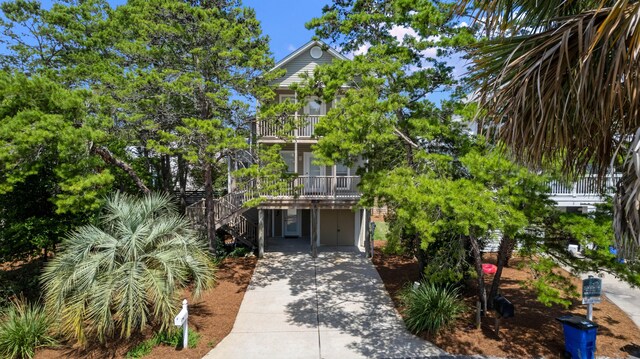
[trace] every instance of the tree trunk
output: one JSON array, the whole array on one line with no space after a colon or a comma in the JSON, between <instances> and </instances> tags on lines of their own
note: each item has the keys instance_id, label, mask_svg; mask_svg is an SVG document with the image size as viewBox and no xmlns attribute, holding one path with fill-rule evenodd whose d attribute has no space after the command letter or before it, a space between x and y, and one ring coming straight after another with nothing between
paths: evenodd
<instances>
[{"instance_id":1,"label":"tree trunk","mask_svg":"<svg viewBox=\"0 0 640 359\"><path fill-rule=\"evenodd\" d=\"M514 240L512 240L507 243L507 247L505 251L505 260L504 265L505 267L509 267L509 262L512 256L513 252L515 248L516 241Z\"/></svg>"},{"instance_id":2,"label":"tree trunk","mask_svg":"<svg viewBox=\"0 0 640 359\"><path fill-rule=\"evenodd\" d=\"M167 193L172 193L173 187L172 175L171 170L171 156L164 154L161 157L161 164L162 186L163 190Z\"/></svg>"},{"instance_id":3,"label":"tree trunk","mask_svg":"<svg viewBox=\"0 0 640 359\"><path fill-rule=\"evenodd\" d=\"M513 243L515 243L514 239L510 236L504 235L501 240L498 253L497 264L497 270L494 275L488 299L489 299L488 304L489 308L493 309L493 298L495 298L498 292L499 286L500 284L502 271L505 264L508 259L509 254L513 249Z\"/></svg>"},{"instance_id":4,"label":"tree trunk","mask_svg":"<svg viewBox=\"0 0 640 359\"><path fill-rule=\"evenodd\" d=\"M486 305L487 301L484 281L484 276L482 268L482 259L479 244L476 238L472 235L470 235L469 238L474 258L475 268L477 273L478 289L478 298L482 305L482 309L486 315Z\"/></svg>"},{"instance_id":5,"label":"tree trunk","mask_svg":"<svg viewBox=\"0 0 640 359\"><path fill-rule=\"evenodd\" d=\"M186 162L182 156L183 155L178 155L177 160L177 174L179 186L179 193L180 191L179 197L182 208L186 208L187 205L186 200L186 196L187 174L187 166Z\"/></svg>"},{"instance_id":6,"label":"tree trunk","mask_svg":"<svg viewBox=\"0 0 640 359\"><path fill-rule=\"evenodd\" d=\"M90 151L98 155L107 163L115 166L123 170L134 182L138 188L142 193L146 195L150 193L150 191L143 182L132 167L127 163L113 156L113 155L106 147L96 146L94 143L91 147Z\"/></svg>"},{"instance_id":7,"label":"tree trunk","mask_svg":"<svg viewBox=\"0 0 640 359\"><path fill-rule=\"evenodd\" d=\"M425 251L421 247L421 241L419 235L415 234L417 235L414 235L414 244L416 252L416 256L418 264L419 274L419 279L423 281L425 274L425 267L426 255Z\"/></svg>"},{"instance_id":8,"label":"tree trunk","mask_svg":"<svg viewBox=\"0 0 640 359\"><path fill-rule=\"evenodd\" d=\"M208 163L204 165L205 169L204 176L205 198L205 219L206 223L207 237L209 244L209 250L212 254L216 252L216 237L215 218L214 205L213 182L213 166Z\"/></svg>"}]
</instances>

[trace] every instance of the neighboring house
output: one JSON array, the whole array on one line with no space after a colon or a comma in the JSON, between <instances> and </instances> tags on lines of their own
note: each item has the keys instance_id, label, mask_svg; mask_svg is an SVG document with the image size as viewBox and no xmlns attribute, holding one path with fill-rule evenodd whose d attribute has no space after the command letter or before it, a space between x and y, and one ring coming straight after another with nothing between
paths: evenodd
<instances>
[{"instance_id":1,"label":"neighboring house","mask_svg":"<svg viewBox=\"0 0 640 359\"><path fill-rule=\"evenodd\" d=\"M557 206L561 211L587 213L595 211L595 205L606 202L606 197L601 194L598 188L597 178L594 176L585 176L577 179L577 181L569 184L565 184L555 181L550 182L550 199L554 200ZM607 194L612 195L614 191L615 186L621 177L621 173L606 177L605 185Z\"/></svg>"},{"instance_id":2,"label":"neighboring house","mask_svg":"<svg viewBox=\"0 0 640 359\"><path fill-rule=\"evenodd\" d=\"M558 181L551 181L549 184L549 198L555 202L558 209L563 212L582 213L589 213L595 211L595 205L604 203L607 195L613 195L615 186L621 177L620 172L612 175L608 175L604 182L606 195L601 193L596 176L590 175L579 177L575 182L565 183ZM478 122L472 122L467 125L467 133L473 136L478 134ZM463 121L459 115L454 121Z\"/></svg>"},{"instance_id":3,"label":"neighboring house","mask_svg":"<svg viewBox=\"0 0 640 359\"><path fill-rule=\"evenodd\" d=\"M295 241L309 240L310 248L317 246L363 246L370 216L366 209L359 209L356 205L360 198L358 187L360 179L356 174L357 164L351 167L340 164L330 166L320 165L315 162L312 147L319 140L314 135L315 125L332 107L333 103L325 103L316 98L306 99L303 110L294 114L296 123L303 123L285 138L281 136L284 129L275 127L267 121L257 119L255 129L256 146L281 145L281 154L288 167L288 171L295 176L288 184L286 189L276 193L262 194L263 200L256 208L245 208L244 203L255 195L249 191L233 191L216 201L215 214L219 227L240 241L258 246L260 256L269 237ZM290 85L300 80L303 73L311 74L316 66L329 63L335 59L348 60L344 56L320 41L310 41L277 63L272 70L283 69L287 72L274 83L279 101L299 102L296 93L290 89ZM201 207L196 210L198 217L204 213Z\"/></svg>"}]
</instances>

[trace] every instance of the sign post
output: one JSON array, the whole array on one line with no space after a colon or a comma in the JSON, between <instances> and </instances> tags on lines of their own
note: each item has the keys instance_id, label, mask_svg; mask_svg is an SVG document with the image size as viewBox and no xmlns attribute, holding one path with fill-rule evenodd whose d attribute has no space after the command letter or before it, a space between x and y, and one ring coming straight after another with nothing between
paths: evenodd
<instances>
[{"instance_id":1,"label":"sign post","mask_svg":"<svg viewBox=\"0 0 640 359\"><path fill-rule=\"evenodd\" d=\"M593 318L593 304L601 302L601 298L602 280L599 278L595 278L590 274L588 278L583 280L582 297L583 297L582 302L583 304L587 304L587 319L591 321Z\"/></svg>"},{"instance_id":2,"label":"sign post","mask_svg":"<svg viewBox=\"0 0 640 359\"><path fill-rule=\"evenodd\" d=\"M174 325L183 327L183 349L188 348L188 316L187 301L185 298L182 303L182 309L179 313L174 320Z\"/></svg>"}]
</instances>

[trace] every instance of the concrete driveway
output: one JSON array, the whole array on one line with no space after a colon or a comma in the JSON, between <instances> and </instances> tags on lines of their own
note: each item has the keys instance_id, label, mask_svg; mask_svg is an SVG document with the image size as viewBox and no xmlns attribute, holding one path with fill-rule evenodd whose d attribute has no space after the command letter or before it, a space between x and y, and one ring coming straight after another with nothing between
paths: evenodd
<instances>
[{"instance_id":1,"label":"concrete driveway","mask_svg":"<svg viewBox=\"0 0 640 359\"><path fill-rule=\"evenodd\" d=\"M267 252L264 259L259 261L238 313L232 332L204 358L384 358L448 357L444 352L430 343L414 336L407 332L377 272L371 262L355 249L335 251L322 251L316 259L311 258L304 246L298 247L272 248L276 252Z\"/></svg>"}]
</instances>

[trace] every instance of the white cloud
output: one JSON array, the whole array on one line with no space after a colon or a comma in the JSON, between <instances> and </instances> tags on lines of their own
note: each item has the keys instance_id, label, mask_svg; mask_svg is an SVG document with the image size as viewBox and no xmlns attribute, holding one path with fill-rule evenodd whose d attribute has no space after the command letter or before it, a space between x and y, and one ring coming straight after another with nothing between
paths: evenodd
<instances>
[{"instance_id":1,"label":"white cloud","mask_svg":"<svg viewBox=\"0 0 640 359\"><path fill-rule=\"evenodd\" d=\"M292 52L296 50L297 49L293 44L289 44L287 47L287 50L290 52Z\"/></svg>"},{"instance_id":2,"label":"white cloud","mask_svg":"<svg viewBox=\"0 0 640 359\"><path fill-rule=\"evenodd\" d=\"M361 45L353 54L354 56L361 55L367 53L369 49L372 46L368 43Z\"/></svg>"},{"instance_id":3,"label":"white cloud","mask_svg":"<svg viewBox=\"0 0 640 359\"><path fill-rule=\"evenodd\" d=\"M409 27L394 25L389 32L392 36L393 36L402 44L405 37L405 36L414 37L412 38L420 39L420 37L415 30Z\"/></svg>"}]
</instances>

